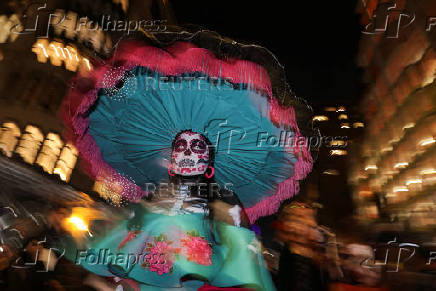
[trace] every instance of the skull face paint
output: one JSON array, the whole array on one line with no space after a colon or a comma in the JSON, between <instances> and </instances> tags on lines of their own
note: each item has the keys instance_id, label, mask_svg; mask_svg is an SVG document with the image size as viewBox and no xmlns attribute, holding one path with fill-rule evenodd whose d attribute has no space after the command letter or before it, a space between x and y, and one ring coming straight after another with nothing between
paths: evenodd
<instances>
[{"instance_id":1,"label":"skull face paint","mask_svg":"<svg viewBox=\"0 0 436 291\"><path fill-rule=\"evenodd\" d=\"M206 172L209 162L209 149L205 139L202 135L191 131L184 131L175 138L173 145L171 160L171 168L174 173L184 176L191 176L203 174Z\"/></svg>"}]
</instances>

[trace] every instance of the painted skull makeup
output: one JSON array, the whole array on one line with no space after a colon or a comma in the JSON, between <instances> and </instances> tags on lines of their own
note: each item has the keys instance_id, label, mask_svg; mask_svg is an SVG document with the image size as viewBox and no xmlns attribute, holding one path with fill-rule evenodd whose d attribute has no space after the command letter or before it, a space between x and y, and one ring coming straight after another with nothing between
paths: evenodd
<instances>
[{"instance_id":1,"label":"painted skull makeup","mask_svg":"<svg viewBox=\"0 0 436 291\"><path fill-rule=\"evenodd\" d=\"M191 176L203 174L206 172L209 162L209 149L205 139L202 135L191 131L185 131L178 135L173 144L171 160L171 165L173 173L185 176Z\"/></svg>"}]
</instances>

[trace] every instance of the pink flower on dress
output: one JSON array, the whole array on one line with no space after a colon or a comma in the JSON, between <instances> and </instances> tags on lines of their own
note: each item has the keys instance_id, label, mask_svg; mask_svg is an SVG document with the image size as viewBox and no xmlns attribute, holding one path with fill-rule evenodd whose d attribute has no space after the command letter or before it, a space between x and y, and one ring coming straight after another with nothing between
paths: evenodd
<instances>
[{"instance_id":1,"label":"pink flower on dress","mask_svg":"<svg viewBox=\"0 0 436 291\"><path fill-rule=\"evenodd\" d=\"M187 237L181 240L182 245L183 255L186 256L188 261L192 261L202 265L208 266L212 264L211 258L212 254L212 250L207 240L204 239L198 236L192 236L188 235Z\"/></svg>"},{"instance_id":2,"label":"pink flower on dress","mask_svg":"<svg viewBox=\"0 0 436 291\"><path fill-rule=\"evenodd\" d=\"M172 247L165 241L157 241L149 250L150 252L146 255L144 260L143 267L148 268L151 272L156 272L160 275L172 272L173 267L175 259L175 253L178 251Z\"/></svg>"}]
</instances>

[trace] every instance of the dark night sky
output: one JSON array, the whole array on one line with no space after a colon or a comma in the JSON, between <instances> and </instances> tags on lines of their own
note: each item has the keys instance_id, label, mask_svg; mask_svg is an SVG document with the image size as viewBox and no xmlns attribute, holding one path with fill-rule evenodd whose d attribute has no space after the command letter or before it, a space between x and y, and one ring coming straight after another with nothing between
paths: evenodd
<instances>
[{"instance_id":1,"label":"dark night sky","mask_svg":"<svg viewBox=\"0 0 436 291\"><path fill-rule=\"evenodd\" d=\"M180 24L191 23L216 31L225 36L262 45L266 47L274 53L285 67L290 85L297 95L306 99L311 103L321 102L350 101L355 100L358 95L359 74L355 64L356 54L360 35L359 16L355 14L356 1L352 0L340 1L256 1L226 0L216 1L174 0L173 4L176 16Z\"/></svg>"}]
</instances>

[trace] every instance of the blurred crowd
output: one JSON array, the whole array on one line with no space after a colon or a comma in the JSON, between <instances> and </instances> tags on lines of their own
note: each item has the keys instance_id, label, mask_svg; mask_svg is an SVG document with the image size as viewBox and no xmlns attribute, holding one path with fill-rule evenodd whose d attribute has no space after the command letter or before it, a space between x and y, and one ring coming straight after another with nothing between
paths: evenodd
<instances>
[{"instance_id":1,"label":"blurred crowd","mask_svg":"<svg viewBox=\"0 0 436 291\"><path fill-rule=\"evenodd\" d=\"M328 228L321 226L317 223L317 206L298 202L292 202L284 207L273 222L261 227L250 226L263 242L263 253L278 290L408 290L406 289L393 289L386 272L386 265L377 264L373 246L364 241L362 233L356 228L355 232L347 230L346 235L336 234ZM2 244L0 250L0 285L2 290L136 290L129 281L120 278L108 279L94 275L64 258L64 251L56 248L56 240L66 234L61 223L72 214L66 208L38 210L30 208L27 215L17 215L12 207L3 207L0 221L2 225ZM213 205L219 219L225 222L227 211L222 204ZM268 233L271 228L275 231L272 237ZM349 225L353 228L354 221L350 220Z\"/></svg>"}]
</instances>

